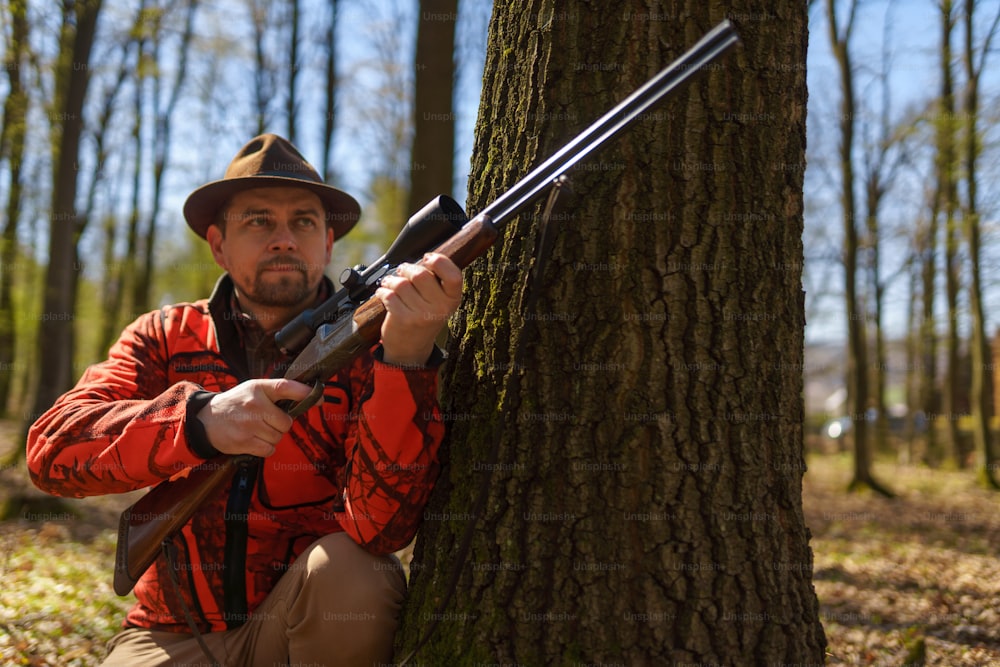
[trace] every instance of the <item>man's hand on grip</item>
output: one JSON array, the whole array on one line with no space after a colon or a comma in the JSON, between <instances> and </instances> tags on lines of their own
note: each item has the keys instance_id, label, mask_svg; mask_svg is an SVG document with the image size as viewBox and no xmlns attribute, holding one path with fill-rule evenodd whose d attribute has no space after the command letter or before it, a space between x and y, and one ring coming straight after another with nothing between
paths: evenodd
<instances>
[{"instance_id":1,"label":"man's hand on grip","mask_svg":"<svg viewBox=\"0 0 1000 667\"><path fill-rule=\"evenodd\" d=\"M285 379L258 379L244 382L231 389L216 395L198 412L197 417L203 424L209 441L221 453L234 455L247 454L264 457L274 454L276 445L291 427L294 420L276 403L284 399L299 401L307 396L311 389L307 384Z\"/></svg>"},{"instance_id":2,"label":"man's hand on grip","mask_svg":"<svg viewBox=\"0 0 1000 667\"><path fill-rule=\"evenodd\" d=\"M462 272L447 256L429 252L418 264L401 264L395 273L383 279L375 295L383 302L387 313L381 329L384 362L406 366L423 366L430 356L437 336L460 305L462 296Z\"/></svg>"}]
</instances>

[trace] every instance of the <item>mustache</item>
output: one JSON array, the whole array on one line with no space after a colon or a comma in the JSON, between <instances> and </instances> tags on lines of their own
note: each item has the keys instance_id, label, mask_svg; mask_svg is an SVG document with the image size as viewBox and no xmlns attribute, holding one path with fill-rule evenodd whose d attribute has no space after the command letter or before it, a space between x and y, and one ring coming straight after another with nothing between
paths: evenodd
<instances>
[{"instance_id":1,"label":"mustache","mask_svg":"<svg viewBox=\"0 0 1000 667\"><path fill-rule=\"evenodd\" d=\"M309 264L296 257L284 255L280 255L260 263L258 266L258 271L264 270L269 268L283 266L290 266L294 269L299 271L306 272L309 270Z\"/></svg>"}]
</instances>

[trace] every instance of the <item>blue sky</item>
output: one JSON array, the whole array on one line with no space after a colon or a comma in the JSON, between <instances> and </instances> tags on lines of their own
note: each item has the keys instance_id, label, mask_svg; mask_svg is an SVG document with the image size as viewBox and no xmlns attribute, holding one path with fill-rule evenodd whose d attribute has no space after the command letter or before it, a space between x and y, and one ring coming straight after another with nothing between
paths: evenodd
<instances>
[{"instance_id":1,"label":"blue sky","mask_svg":"<svg viewBox=\"0 0 1000 667\"><path fill-rule=\"evenodd\" d=\"M808 69L809 90L808 163L806 178L806 244L807 340L840 340L845 336L844 323L846 318L842 300L843 278L838 261L828 261L831 256L839 258L842 222L838 200L835 168L840 81L832 58L822 2L817 4L811 17ZM923 108L939 89L939 14L932 0L907 0L903 2L873 2L862 4L853 41L857 101L869 108L858 116L856 160L860 165L864 128L876 122L883 97L877 78L888 57L890 118L894 122ZM887 236L882 261L884 275L898 274L887 290L885 326L890 336L900 336L905 332L908 288L906 275L899 274L913 230L926 209L930 143L906 166L900 169L888 194L883 212ZM1000 309L1000 273L993 268L998 266L997 211L1000 201L995 184L998 170L996 147L996 125L986 137L994 149L983 158L979 200L984 219L984 275L990 332L997 326ZM994 52L982 88L984 112L994 116L1000 84L997 59L1000 54ZM979 29L996 15L998 4L982 2ZM957 30L952 39L956 54L961 45L962 34Z\"/></svg>"}]
</instances>

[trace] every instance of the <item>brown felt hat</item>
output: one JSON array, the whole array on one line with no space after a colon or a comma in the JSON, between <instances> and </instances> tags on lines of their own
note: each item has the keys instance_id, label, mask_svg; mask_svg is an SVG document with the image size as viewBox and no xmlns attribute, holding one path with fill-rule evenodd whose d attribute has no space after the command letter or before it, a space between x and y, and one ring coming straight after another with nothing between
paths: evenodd
<instances>
[{"instance_id":1,"label":"brown felt hat","mask_svg":"<svg viewBox=\"0 0 1000 667\"><path fill-rule=\"evenodd\" d=\"M288 140L273 134L264 134L250 140L237 154L229 165L222 180L210 182L191 193L183 208L185 218L190 227L204 239L207 228L216 221L217 213L234 194L250 188L285 186L303 187L315 193L322 201L336 238L341 238L358 222L361 207L356 200L346 193L325 183L318 173Z\"/></svg>"}]
</instances>

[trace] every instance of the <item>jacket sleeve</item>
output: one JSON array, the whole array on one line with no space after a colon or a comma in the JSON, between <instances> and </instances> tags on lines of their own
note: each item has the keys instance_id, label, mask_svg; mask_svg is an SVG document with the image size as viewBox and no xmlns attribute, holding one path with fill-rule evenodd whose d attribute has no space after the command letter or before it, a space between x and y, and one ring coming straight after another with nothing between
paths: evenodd
<instances>
[{"instance_id":1,"label":"jacket sleeve","mask_svg":"<svg viewBox=\"0 0 1000 667\"><path fill-rule=\"evenodd\" d=\"M161 310L143 316L130 325L111 349L107 360L88 368L74 388L62 396L29 429L26 448L29 473L36 486L55 495L78 497L132 491L158 483L204 460L188 447L185 435L188 399L203 388L192 382L169 383L164 325L167 315Z\"/></svg>"},{"instance_id":2,"label":"jacket sleeve","mask_svg":"<svg viewBox=\"0 0 1000 667\"><path fill-rule=\"evenodd\" d=\"M388 554L403 548L412 540L420 524L424 508L439 472L438 453L445 429L437 398L437 361L422 369L402 368L380 362L377 353L367 390L362 390L357 427L348 441L348 460L344 492L344 511L336 516L342 526L354 540L371 553Z\"/></svg>"}]
</instances>

